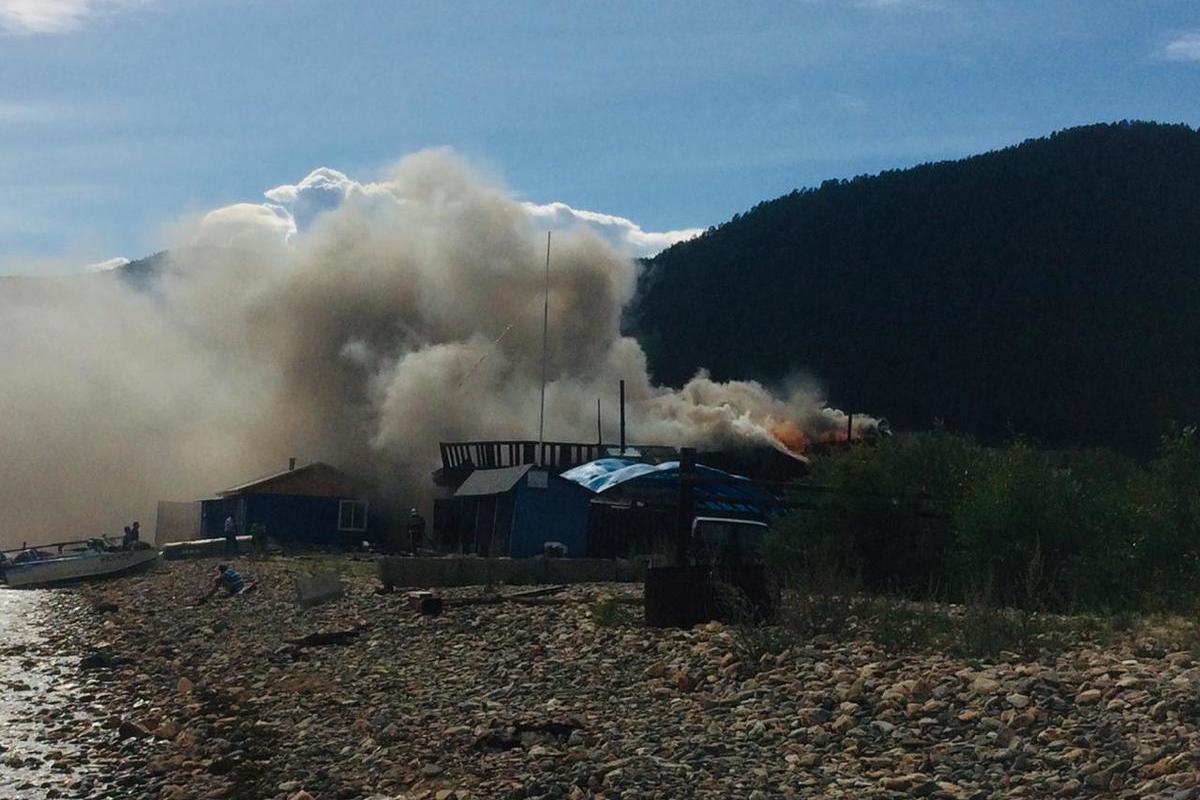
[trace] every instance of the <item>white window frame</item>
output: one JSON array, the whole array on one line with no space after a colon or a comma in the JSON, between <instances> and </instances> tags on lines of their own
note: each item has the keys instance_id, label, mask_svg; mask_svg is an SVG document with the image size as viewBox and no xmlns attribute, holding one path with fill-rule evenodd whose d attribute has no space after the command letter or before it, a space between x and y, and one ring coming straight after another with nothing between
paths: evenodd
<instances>
[{"instance_id":1,"label":"white window frame","mask_svg":"<svg viewBox=\"0 0 1200 800\"><path fill-rule=\"evenodd\" d=\"M338 519L338 532L361 532L367 530L367 524L369 509L369 505L367 500L364 499L360 500L339 500ZM342 523L343 519L343 510L347 504L362 507L362 523L361 527L344 527ZM352 509L350 516L351 523L353 523L355 514Z\"/></svg>"}]
</instances>

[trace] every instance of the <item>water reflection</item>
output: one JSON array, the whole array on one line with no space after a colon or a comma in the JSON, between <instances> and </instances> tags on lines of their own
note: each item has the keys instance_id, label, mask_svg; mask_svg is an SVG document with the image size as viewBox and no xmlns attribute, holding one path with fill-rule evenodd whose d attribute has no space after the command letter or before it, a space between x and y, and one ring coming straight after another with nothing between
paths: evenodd
<instances>
[{"instance_id":1,"label":"water reflection","mask_svg":"<svg viewBox=\"0 0 1200 800\"><path fill-rule=\"evenodd\" d=\"M70 702L78 689L72 678L78 661L77 655L60 652L51 635L62 598L51 592L0 589L0 799L77 796L79 787L79 761L69 741L52 741L54 723L75 715Z\"/></svg>"}]
</instances>

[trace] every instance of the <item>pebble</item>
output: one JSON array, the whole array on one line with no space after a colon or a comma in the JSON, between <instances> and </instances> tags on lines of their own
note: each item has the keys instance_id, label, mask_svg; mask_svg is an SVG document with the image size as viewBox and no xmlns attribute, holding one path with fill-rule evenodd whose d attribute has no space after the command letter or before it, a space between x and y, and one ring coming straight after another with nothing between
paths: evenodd
<instances>
[{"instance_id":1,"label":"pebble","mask_svg":"<svg viewBox=\"0 0 1200 800\"><path fill-rule=\"evenodd\" d=\"M276 800L521 798L525 800L664 800L668 798L932 797L952 800L1097 796L1200 799L1196 695L1200 672L1191 656L1128 637L1100 650L1084 641L1034 662L1007 652L984 664L935 653L897 655L854 635L794 640L768 652L748 651L735 628L714 623L680 631L644 629L634 613L607 627L594 621L590 608L601 596L637 602L641 587L604 584L574 586L545 605L452 605L436 618L413 613L402 594L377 595L371 562L322 557L343 573L346 596L307 611L294 604L295 577L316 569L316 559L279 557L238 566L261 583L254 595L197 605L217 562L171 562L158 572L80 591L80 608L106 598L118 604L106 629L89 609L71 633L93 652L112 652L120 667L76 672L99 724L57 721L49 729L85 747L87 760L104 778L63 796L182 798L262 797ZM342 645L299 648L288 640L323 631L358 631ZM483 587L439 590L446 598L483 595Z\"/></svg>"}]
</instances>

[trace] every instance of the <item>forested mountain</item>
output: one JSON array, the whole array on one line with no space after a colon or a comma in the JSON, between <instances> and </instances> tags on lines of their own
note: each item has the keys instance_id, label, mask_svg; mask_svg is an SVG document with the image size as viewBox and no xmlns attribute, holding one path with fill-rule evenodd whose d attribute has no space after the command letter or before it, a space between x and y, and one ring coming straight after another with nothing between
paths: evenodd
<instances>
[{"instance_id":1,"label":"forested mountain","mask_svg":"<svg viewBox=\"0 0 1200 800\"><path fill-rule=\"evenodd\" d=\"M143 289L149 288L157 277L168 267L168 251L161 251L148 256L129 262L113 271L128 284L136 288Z\"/></svg>"},{"instance_id":2,"label":"forested mountain","mask_svg":"<svg viewBox=\"0 0 1200 800\"><path fill-rule=\"evenodd\" d=\"M1049 446L1108 444L1138 455L1152 450L1169 421L1200 421L1200 133L1182 125L1122 122L1074 128L976 157L826 183L765 202L694 240L676 245L647 262L626 327L645 345L655 378L676 385L704 366L718 378L754 377L771 383L801 372L820 379L834 405L884 416L898 429L928 428L935 420L990 441L1023 434Z\"/></svg>"}]
</instances>

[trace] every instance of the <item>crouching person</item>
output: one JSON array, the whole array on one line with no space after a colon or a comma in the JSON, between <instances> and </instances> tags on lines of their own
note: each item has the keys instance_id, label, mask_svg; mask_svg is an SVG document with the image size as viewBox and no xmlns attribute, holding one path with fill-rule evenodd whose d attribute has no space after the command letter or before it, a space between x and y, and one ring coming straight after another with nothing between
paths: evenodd
<instances>
[{"instance_id":1,"label":"crouching person","mask_svg":"<svg viewBox=\"0 0 1200 800\"><path fill-rule=\"evenodd\" d=\"M218 593L224 590L228 596L235 596L249 593L256 588L258 582L252 581L247 582L232 566L222 564L217 567L217 574L213 580L210 592L200 602L206 602Z\"/></svg>"}]
</instances>

